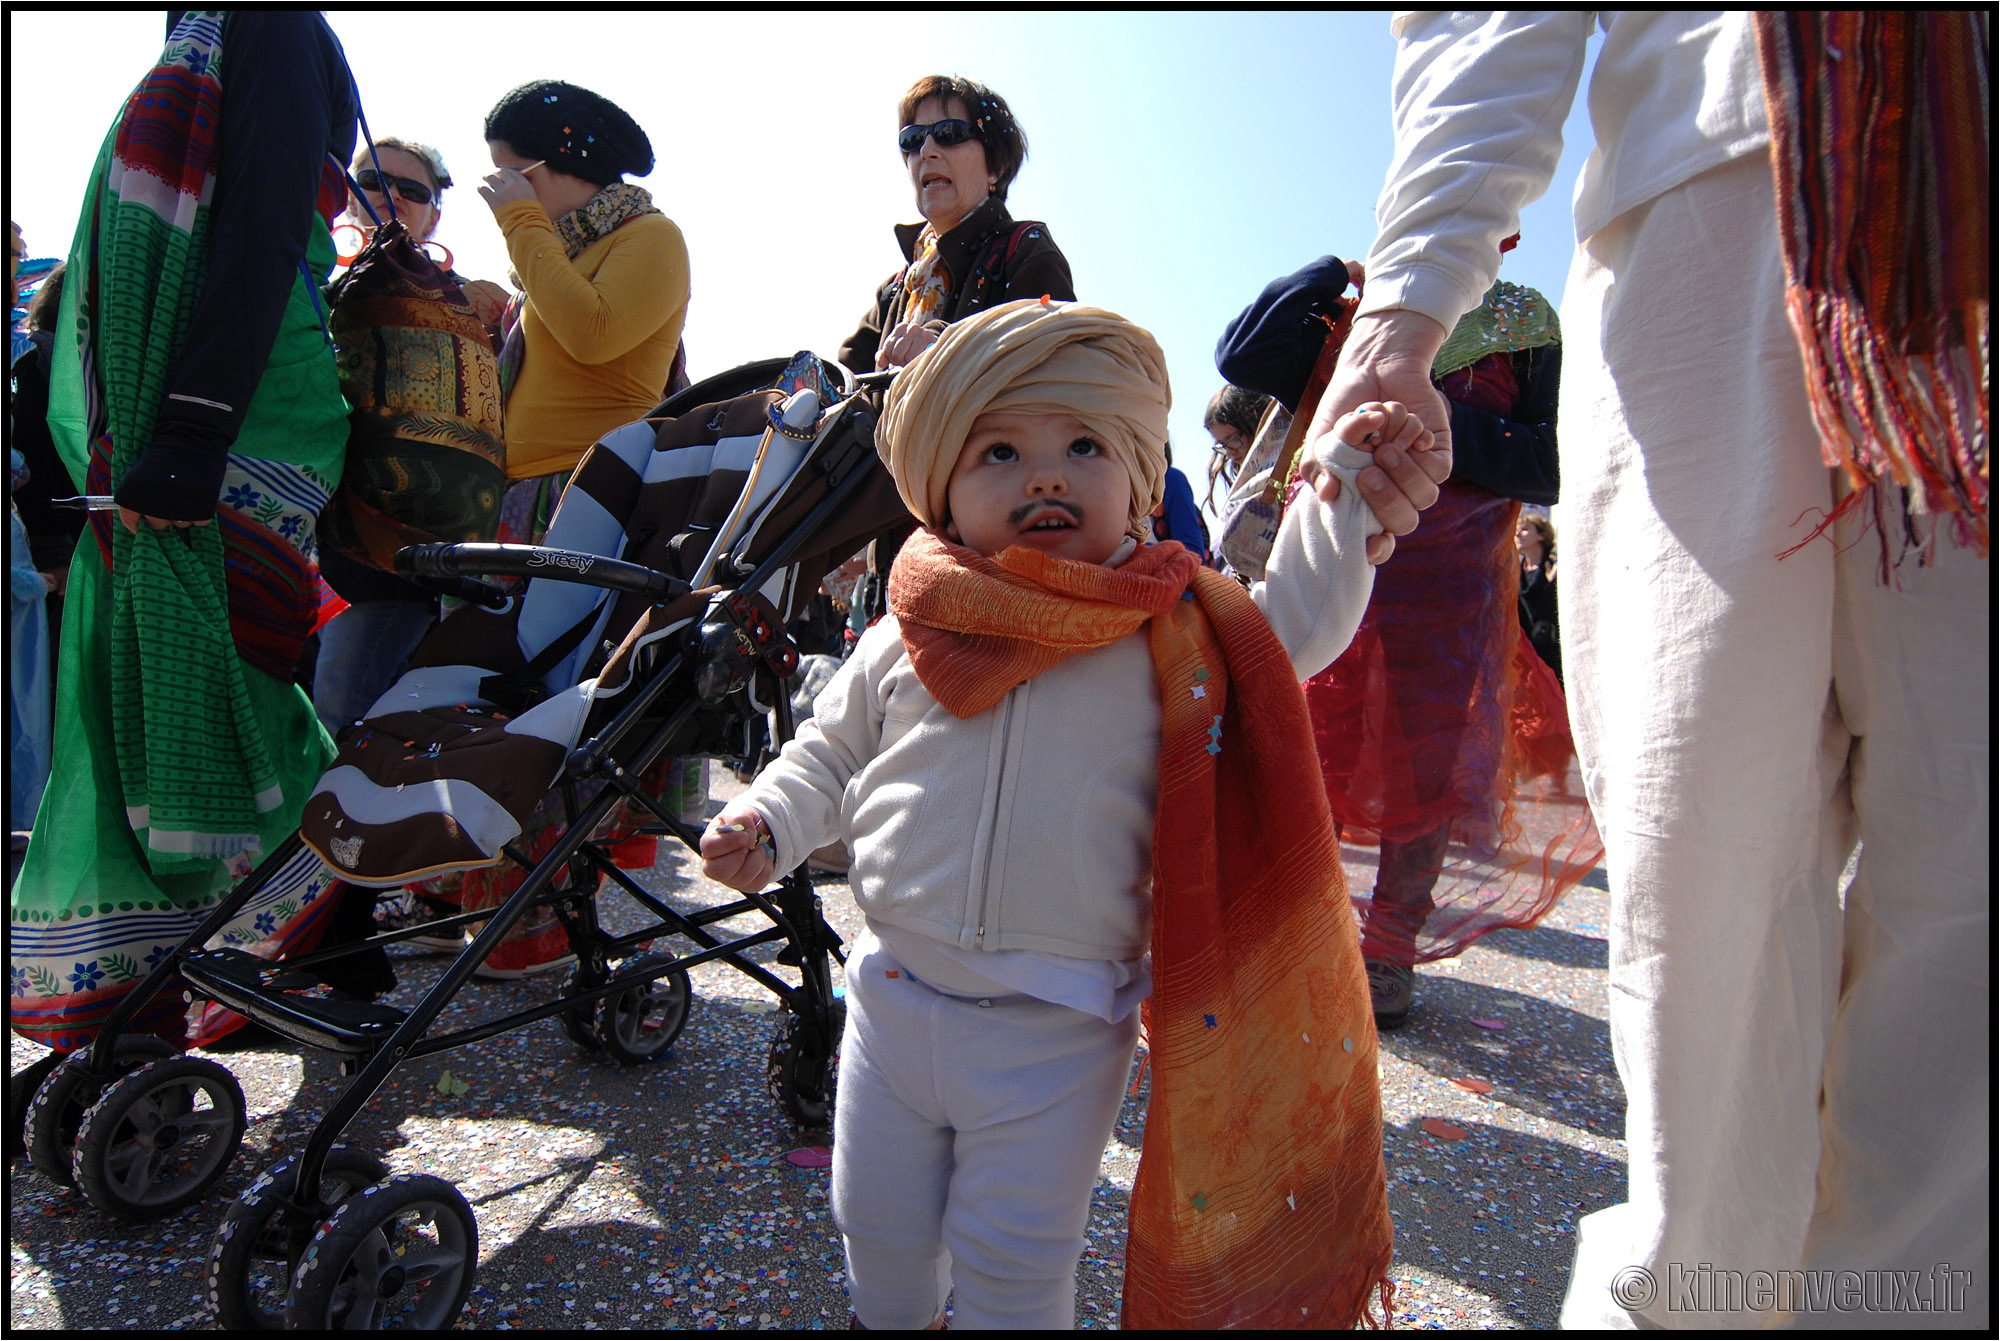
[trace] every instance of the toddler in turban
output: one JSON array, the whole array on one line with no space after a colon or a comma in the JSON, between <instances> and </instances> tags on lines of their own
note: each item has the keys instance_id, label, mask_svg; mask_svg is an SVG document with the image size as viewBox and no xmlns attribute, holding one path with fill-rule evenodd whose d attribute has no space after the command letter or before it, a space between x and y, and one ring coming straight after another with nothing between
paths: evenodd
<instances>
[{"instance_id":1,"label":"toddler in turban","mask_svg":"<svg viewBox=\"0 0 2000 1341\"><path fill-rule=\"evenodd\" d=\"M1350 482L1369 442L1422 450L1428 436L1401 405L1374 405L1343 420L1321 445L1324 478L1287 513L1264 582L1246 591L1173 542L1142 546L1142 520L1161 498L1169 397L1163 354L1148 332L1103 309L1034 301L1006 304L956 324L892 383L877 444L921 529L901 548L890 577L889 615L868 630L793 742L710 826L701 847L710 877L752 891L836 838L851 846L850 879L868 928L846 963L848 1009L835 1120L833 1200L856 1318L868 1328L922 1329L951 1297L960 1329L1070 1328L1089 1197L1125 1090L1142 1001L1149 997L1152 1103L1128 1235L1125 1325L1163 1328L1353 1326L1382 1291L1390 1257L1372 1012L1299 682L1345 649L1372 582L1363 547L1372 516Z\"/></svg>"}]
</instances>

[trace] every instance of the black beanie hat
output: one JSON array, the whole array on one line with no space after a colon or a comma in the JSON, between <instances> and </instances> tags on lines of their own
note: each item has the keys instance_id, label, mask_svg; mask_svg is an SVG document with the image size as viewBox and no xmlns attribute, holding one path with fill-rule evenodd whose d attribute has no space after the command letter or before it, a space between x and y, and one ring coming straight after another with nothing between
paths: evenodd
<instances>
[{"instance_id":1,"label":"black beanie hat","mask_svg":"<svg viewBox=\"0 0 2000 1341\"><path fill-rule=\"evenodd\" d=\"M614 103L586 89L562 81L544 80L525 84L504 95L485 119L484 134L488 141L502 141L527 158L544 160L555 170L605 187L624 175L646 176L655 164L649 138L631 117Z\"/></svg>"}]
</instances>

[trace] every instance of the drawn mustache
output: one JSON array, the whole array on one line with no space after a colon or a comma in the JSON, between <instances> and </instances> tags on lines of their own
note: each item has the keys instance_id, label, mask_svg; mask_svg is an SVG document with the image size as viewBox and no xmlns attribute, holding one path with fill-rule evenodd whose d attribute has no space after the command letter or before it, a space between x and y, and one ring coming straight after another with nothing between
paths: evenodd
<instances>
[{"instance_id":1,"label":"drawn mustache","mask_svg":"<svg viewBox=\"0 0 2000 1341\"><path fill-rule=\"evenodd\" d=\"M1019 506L1009 514L1008 523L1017 527L1026 522L1030 516L1049 508L1059 509L1067 513L1075 524L1082 526L1084 515L1080 507L1065 500L1052 498L1034 501Z\"/></svg>"}]
</instances>

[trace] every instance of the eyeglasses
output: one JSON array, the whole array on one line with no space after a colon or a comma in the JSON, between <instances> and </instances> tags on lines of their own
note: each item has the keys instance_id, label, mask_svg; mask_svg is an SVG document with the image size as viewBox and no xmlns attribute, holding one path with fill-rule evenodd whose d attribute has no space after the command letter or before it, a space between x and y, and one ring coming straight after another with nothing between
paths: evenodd
<instances>
[{"instance_id":1,"label":"eyeglasses","mask_svg":"<svg viewBox=\"0 0 2000 1341\"><path fill-rule=\"evenodd\" d=\"M898 145L905 156L918 154L927 138L933 139L941 148L949 148L975 138L975 128L970 122L959 118L949 118L927 125L916 124L903 127L898 133Z\"/></svg>"},{"instance_id":2,"label":"eyeglasses","mask_svg":"<svg viewBox=\"0 0 2000 1341\"><path fill-rule=\"evenodd\" d=\"M355 174L355 182L362 190L385 195L391 187L407 204L426 205L433 201L434 191L429 185L409 178L379 174L373 169L363 169Z\"/></svg>"}]
</instances>

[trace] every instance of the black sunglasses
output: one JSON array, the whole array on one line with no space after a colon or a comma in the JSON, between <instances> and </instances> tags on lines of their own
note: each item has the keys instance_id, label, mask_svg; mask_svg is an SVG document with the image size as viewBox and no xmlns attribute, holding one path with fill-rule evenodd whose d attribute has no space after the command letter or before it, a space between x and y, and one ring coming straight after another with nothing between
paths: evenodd
<instances>
[{"instance_id":1,"label":"black sunglasses","mask_svg":"<svg viewBox=\"0 0 2000 1341\"><path fill-rule=\"evenodd\" d=\"M940 147L949 148L973 139L976 133L973 125L964 119L950 118L927 125L909 125L902 128L898 135L899 148L904 155L914 155L920 151L926 138L933 138Z\"/></svg>"},{"instance_id":2,"label":"black sunglasses","mask_svg":"<svg viewBox=\"0 0 2000 1341\"><path fill-rule=\"evenodd\" d=\"M434 195L433 189L425 183L405 177L381 175L372 169L364 169L354 175L356 183L362 190L385 195L392 186L399 198L410 204L425 205L432 202Z\"/></svg>"}]
</instances>

